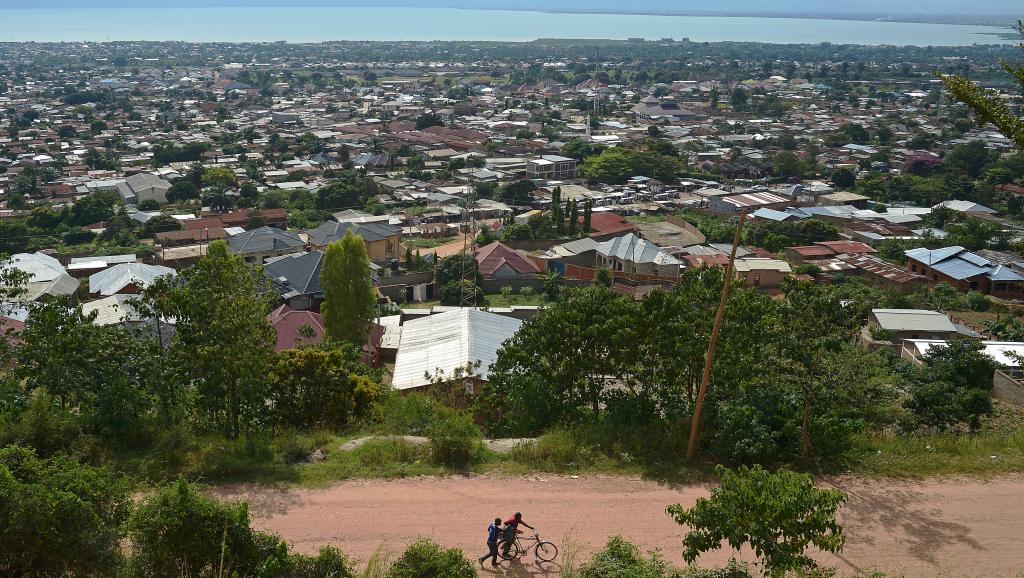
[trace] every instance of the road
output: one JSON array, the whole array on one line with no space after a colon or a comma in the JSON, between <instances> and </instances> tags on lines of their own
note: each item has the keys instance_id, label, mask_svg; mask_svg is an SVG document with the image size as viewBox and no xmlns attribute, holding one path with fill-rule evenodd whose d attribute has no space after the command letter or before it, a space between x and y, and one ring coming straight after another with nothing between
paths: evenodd
<instances>
[{"instance_id":1,"label":"road","mask_svg":"<svg viewBox=\"0 0 1024 578\"><path fill-rule=\"evenodd\" d=\"M707 495L707 488L699 485L673 486L633 478L545 476L517 478L467 477L348 481L327 489L219 488L215 494L224 499L248 499L256 527L280 534L301 552L314 552L322 545L335 545L363 562L381 546L398 553L413 538L424 534L445 545L463 548L470 556L484 555L485 526L496 516L508 517L515 510L523 510L526 520L565 550L576 549L579 559L600 548L609 535L622 535L646 550L659 549L667 559L680 564L682 531L664 512L666 505L677 502L692 506L697 497ZM838 567L842 576L861 570L880 569L909 577L1024 577L1024 476L1016 475L985 480L972 478L936 479L921 481L836 478L821 483L847 491L850 500L839 515L848 537L842 555L817 554L822 563ZM493 575L526 576L557 576L558 563L539 567L529 558L521 565L506 567ZM723 564L733 553L726 549L704 555L701 565ZM736 557L753 560L749 552L742 552Z\"/></svg>"}]
</instances>

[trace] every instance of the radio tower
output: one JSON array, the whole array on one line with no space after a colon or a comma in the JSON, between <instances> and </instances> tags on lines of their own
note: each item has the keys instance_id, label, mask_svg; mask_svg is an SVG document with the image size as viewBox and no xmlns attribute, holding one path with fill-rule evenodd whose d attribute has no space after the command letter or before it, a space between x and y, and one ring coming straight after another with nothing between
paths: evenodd
<instances>
[{"instance_id":1,"label":"radio tower","mask_svg":"<svg viewBox=\"0 0 1024 578\"><path fill-rule=\"evenodd\" d=\"M473 185L467 185L464 200L460 230L464 237L464 244L463 253L470 258L463 257L462 262L460 297L460 307L476 307L477 303L475 250L476 246L476 221L472 212L474 201L474 189Z\"/></svg>"}]
</instances>

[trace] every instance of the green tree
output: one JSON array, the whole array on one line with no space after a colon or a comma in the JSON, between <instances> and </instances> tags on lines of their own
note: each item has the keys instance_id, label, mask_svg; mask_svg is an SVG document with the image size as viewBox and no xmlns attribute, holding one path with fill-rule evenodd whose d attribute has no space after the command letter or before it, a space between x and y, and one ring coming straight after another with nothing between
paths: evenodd
<instances>
[{"instance_id":1,"label":"green tree","mask_svg":"<svg viewBox=\"0 0 1024 578\"><path fill-rule=\"evenodd\" d=\"M435 285L443 287L454 281L463 279L463 272L469 272L474 276L475 284L479 285L482 281L482 276L479 272L475 257L471 255L461 252L454 255L451 255L440 260L435 269Z\"/></svg>"},{"instance_id":2,"label":"green tree","mask_svg":"<svg viewBox=\"0 0 1024 578\"><path fill-rule=\"evenodd\" d=\"M17 372L28 391L44 389L58 398L62 407L76 412L92 432L130 444L142 434L151 405L147 390L152 368L149 358L154 352L117 326L101 326L94 324L96 313L85 315L80 305L73 305L65 298L51 298L33 306L20 337L22 343L18 350L19 365Z\"/></svg>"},{"instance_id":3,"label":"green tree","mask_svg":"<svg viewBox=\"0 0 1024 578\"><path fill-rule=\"evenodd\" d=\"M33 450L18 446L0 448L0 570L6 576L115 576L122 559L121 548L122 526L128 516L131 503L128 485L105 469L89 466L62 455L47 459L39 459Z\"/></svg>"},{"instance_id":4,"label":"green tree","mask_svg":"<svg viewBox=\"0 0 1024 578\"><path fill-rule=\"evenodd\" d=\"M747 104L749 99L749 93L744 89L737 87L732 91L730 98L730 104L735 111L743 111L747 108Z\"/></svg>"},{"instance_id":5,"label":"green tree","mask_svg":"<svg viewBox=\"0 0 1024 578\"><path fill-rule=\"evenodd\" d=\"M200 198L200 190L190 179L177 179L172 184L166 195L168 201L174 203Z\"/></svg>"},{"instance_id":6,"label":"green tree","mask_svg":"<svg viewBox=\"0 0 1024 578\"><path fill-rule=\"evenodd\" d=\"M791 151L784 150L776 154L772 159L773 168L776 175L782 177L797 177L802 175L804 171L804 165L796 154Z\"/></svg>"},{"instance_id":7,"label":"green tree","mask_svg":"<svg viewBox=\"0 0 1024 578\"><path fill-rule=\"evenodd\" d=\"M577 202L574 199L567 202L567 207L566 212L568 219L568 223L567 232L570 237L575 237L577 229L579 225L579 214Z\"/></svg>"},{"instance_id":8,"label":"green tree","mask_svg":"<svg viewBox=\"0 0 1024 578\"><path fill-rule=\"evenodd\" d=\"M439 114L435 112L425 112L417 117L415 121L415 126L417 130L421 130L435 126L443 126L444 122Z\"/></svg>"},{"instance_id":9,"label":"green tree","mask_svg":"<svg viewBox=\"0 0 1024 578\"><path fill-rule=\"evenodd\" d=\"M325 329L330 338L347 342L359 347L365 344L371 327L376 301L376 294L370 273L370 263L362 238L348 230L342 239L329 244L325 252L320 284L324 291L324 300L321 305Z\"/></svg>"},{"instance_id":10,"label":"green tree","mask_svg":"<svg viewBox=\"0 0 1024 578\"><path fill-rule=\"evenodd\" d=\"M692 564L702 553L719 549L725 542L735 551L748 544L759 559L767 576L779 576L816 567L815 561L804 552L810 545L819 550L836 553L841 551L845 541L842 527L836 522L836 513L848 497L840 490L815 488L811 476L782 470L773 473L756 466L750 468L743 466L733 471L718 465L715 474L721 478L721 484L712 489L710 498L699 498L692 508L687 509L678 504L670 505L667 510L677 523L691 528L684 539L683 559Z\"/></svg>"},{"instance_id":11,"label":"green tree","mask_svg":"<svg viewBox=\"0 0 1024 578\"><path fill-rule=\"evenodd\" d=\"M948 239L949 245L959 245L969 250L987 249L990 245L997 243L1002 230L1001 226L997 223L989 222L974 218L968 218L966 221L948 226L949 235Z\"/></svg>"},{"instance_id":12,"label":"green tree","mask_svg":"<svg viewBox=\"0 0 1024 578\"><path fill-rule=\"evenodd\" d=\"M116 192L106 191L98 191L89 194L74 202L68 214L68 224L76 226L86 226L108 220L114 215L113 207L120 202L120 197Z\"/></svg>"},{"instance_id":13,"label":"green tree","mask_svg":"<svg viewBox=\"0 0 1024 578\"><path fill-rule=\"evenodd\" d=\"M554 224L556 231L560 234L564 232L564 217L561 199L561 188L557 186L552 190L551 197L551 218Z\"/></svg>"},{"instance_id":14,"label":"green tree","mask_svg":"<svg viewBox=\"0 0 1024 578\"><path fill-rule=\"evenodd\" d=\"M20 253L26 251L30 244L29 230L24 223L16 221L4 221L0 223L0 254L9 254Z\"/></svg>"},{"instance_id":15,"label":"green tree","mask_svg":"<svg viewBox=\"0 0 1024 578\"><path fill-rule=\"evenodd\" d=\"M981 416L991 413L991 391L993 386L994 372L999 365L985 353L981 344L975 340L956 339L943 346L933 347L923 358L924 363L918 381L911 389L911 398L905 403L920 424L942 430L954 424L965 423L973 430L979 429Z\"/></svg>"},{"instance_id":16,"label":"green tree","mask_svg":"<svg viewBox=\"0 0 1024 578\"><path fill-rule=\"evenodd\" d=\"M848 189L853 187L856 183L856 179L854 173L849 169L844 167L836 171L832 176L833 185L838 189Z\"/></svg>"},{"instance_id":17,"label":"green tree","mask_svg":"<svg viewBox=\"0 0 1024 578\"><path fill-rule=\"evenodd\" d=\"M380 395L380 386L365 375L354 373L361 370L364 374L369 370L362 365L361 350L345 342L338 347L325 346L304 347L283 351L276 355L269 374L271 411L277 422L284 426L309 429L321 427L339 429L354 418L363 417Z\"/></svg>"},{"instance_id":18,"label":"green tree","mask_svg":"<svg viewBox=\"0 0 1024 578\"><path fill-rule=\"evenodd\" d=\"M143 226L143 235L150 238L154 237L157 233L173 231L177 231L183 229L182 223L177 219L170 215L161 214L153 217L147 220Z\"/></svg>"},{"instance_id":19,"label":"green tree","mask_svg":"<svg viewBox=\"0 0 1024 578\"><path fill-rule=\"evenodd\" d=\"M965 174L972 179L978 179L987 167L998 158L998 152L990 151L986 143L980 140L973 140L968 143L957 145L948 153L944 160L944 164L954 170Z\"/></svg>"},{"instance_id":20,"label":"green tree","mask_svg":"<svg viewBox=\"0 0 1024 578\"><path fill-rule=\"evenodd\" d=\"M1005 135L1014 141L1019 149L1024 149L1024 119L1016 114L994 91L985 89L963 76L951 75L941 75L941 80L956 99L968 105L980 119L993 124ZM1012 75L1020 87L1024 88L1024 64L1003 61L1001 65L1005 71ZM1018 21L1016 30L1024 38L1024 21Z\"/></svg>"},{"instance_id":21,"label":"green tree","mask_svg":"<svg viewBox=\"0 0 1024 578\"><path fill-rule=\"evenodd\" d=\"M274 330L267 319L271 302L278 297L258 268L246 263L242 257L231 255L224 241L215 241L208 246L207 254L194 267L180 271L177 283L158 300L161 317L176 319L176 329L169 352L178 377L194 387L198 413L208 421L235 437L264 416L265 382L276 339Z\"/></svg>"}]
</instances>

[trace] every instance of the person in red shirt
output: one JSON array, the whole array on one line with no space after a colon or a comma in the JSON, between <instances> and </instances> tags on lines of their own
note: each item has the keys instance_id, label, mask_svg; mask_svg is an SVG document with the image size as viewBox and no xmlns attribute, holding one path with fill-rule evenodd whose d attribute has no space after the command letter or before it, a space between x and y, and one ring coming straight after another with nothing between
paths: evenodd
<instances>
[{"instance_id":1,"label":"person in red shirt","mask_svg":"<svg viewBox=\"0 0 1024 578\"><path fill-rule=\"evenodd\" d=\"M524 522L522 513L516 512L514 516L505 521L505 533L503 541L503 556L507 557L509 550L514 539L510 539L512 536L523 533L518 527L521 525L535 531L535 528ZM513 529L510 532L509 528ZM514 530L514 535L512 533Z\"/></svg>"}]
</instances>

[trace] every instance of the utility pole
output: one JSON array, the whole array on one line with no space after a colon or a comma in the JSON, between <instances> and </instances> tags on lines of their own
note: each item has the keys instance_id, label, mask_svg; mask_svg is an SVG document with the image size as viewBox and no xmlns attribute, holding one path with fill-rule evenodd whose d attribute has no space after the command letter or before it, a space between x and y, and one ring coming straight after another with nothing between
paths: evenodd
<instances>
[{"instance_id":1,"label":"utility pole","mask_svg":"<svg viewBox=\"0 0 1024 578\"><path fill-rule=\"evenodd\" d=\"M461 273L460 302L460 307L476 307L477 303L475 250L476 246L476 220L472 213L474 202L474 184L469 184L466 189L465 202L460 230L464 238L464 243ZM472 264L467 267L467 263L471 260Z\"/></svg>"},{"instance_id":2,"label":"utility pole","mask_svg":"<svg viewBox=\"0 0 1024 578\"><path fill-rule=\"evenodd\" d=\"M735 257L742 230L746 217L746 212L742 212L740 216L735 232L727 267L725 271L723 288L720 301L706 353L704 369L692 420L689 440L686 457L686 461L690 462L694 456L702 408L706 394L712 366L715 349L726 305L731 288Z\"/></svg>"}]
</instances>

